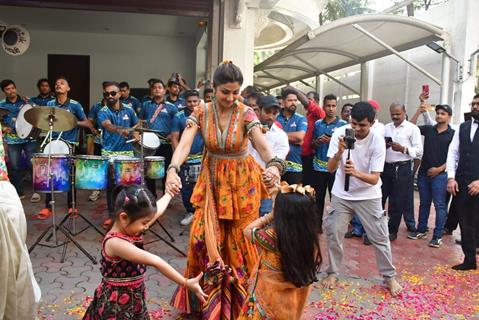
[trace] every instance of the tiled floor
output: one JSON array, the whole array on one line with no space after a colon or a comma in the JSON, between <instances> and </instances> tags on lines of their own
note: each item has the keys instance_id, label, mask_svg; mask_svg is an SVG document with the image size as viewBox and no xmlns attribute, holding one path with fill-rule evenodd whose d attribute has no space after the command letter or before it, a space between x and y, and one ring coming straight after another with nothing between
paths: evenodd
<instances>
[{"instance_id":1,"label":"tiled floor","mask_svg":"<svg viewBox=\"0 0 479 320\"><path fill-rule=\"evenodd\" d=\"M333 291L323 290L316 285L310 298L310 304L305 313L304 319L427 319L431 318L462 319L479 319L479 271L458 273L449 269L451 265L460 262L462 258L460 246L454 244L454 236L445 236L443 246L438 249L428 248L428 240L406 240L406 232L402 225L399 237L393 244L393 258L405 290L399 298L392 298L382 286L377 272L373 246L365 247L358 238L344 240L345 251L343 276L337 289ZM38 319L81 319L92 293L100 281L99 266L91 263L82 252L70 243L67 248L65 263L60 263L62 248L53 249L39 246L30 254L36 277L42 290L43 297L38 309ZM147 273L147 281L149 308L153 319L176 319L182 317L167 304L175 288L174 284L152 268ZM179 226L184 210L179 198L175 198L161 221L175 239L174 245L186 251L188 232ZM105 215L106 204L104 196L97 202L88 201L88 191L78 191L78 206L81 212L96 225L100 226ZM44 221L32 220L31 216L39 210L43 201L38 204L31 204L26 198L23 202L28 221L29 232L28 245L32 244L42 231L51 224L51 220ZM186 259L161 241L147 245L146 249L162 257L180 271L184 268ZM75 238L95 257L100 258L101 236L91 228ZM60 195L57 204L60 218L64 216L66 199L66 195ZM322 235L324 269L327 264L326 242ZM154 228L163 236L167 236L158 226ZM147 234L145 242L154 238L151 234ZM80 219L76 227L86 226ZM432 216L430 222L432 228L434 219Z\"/></svg>"}]
</instances>

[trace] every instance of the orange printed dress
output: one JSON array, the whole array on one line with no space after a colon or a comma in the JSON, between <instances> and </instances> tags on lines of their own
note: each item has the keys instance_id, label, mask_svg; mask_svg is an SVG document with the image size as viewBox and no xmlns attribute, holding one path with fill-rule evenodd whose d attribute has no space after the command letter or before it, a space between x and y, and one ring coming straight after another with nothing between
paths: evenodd
<instances>
[{"instance_id":1,"label":"orange printed dress","mask_svg":"<svg viewBox=\"0 0 479 320\"><path fill-rule=\"evenodd\" d=\"M185 276L189 278L197 276L200 272L204 272L216 261L211 261L212 252L217 250L224 264L230 268L230 273L237 286L234 291L220 289L218 294L221 306L215 309L201 306L196 296L182 287L178 287L171 301L173 306L187 313L202 313L203 319L233 319L239 315L243 301L246 297L247 281L258 260L258 254L254 245L246 239L243 233L244 228L258 217L259 213L260 200L269 197L266 188L262 181L262 169L247 151L248 134L253 127L261 125L252 109L237 101L232 107L229 125L221 132L215 104L211 103L197 107L188 120L187 125L198 125L205 142L205 152L199 177L190 200L196 209L190 231L189 248ZM213 225L216 244L215 250L207 250L207 244L212 245L205 236L211 224ZM210 290L206 290L210 297L209 304L218 304ZM207 282L206 275L203 281ZM206 223L205 218L210 219Z\"/></svg>"},{"instance_id":2,"label":"orange printed dress","mask_svg":"<svg viewBox=\"0 0 479 320\"><path fill-rule=\"evenodd\" d=\"M276 233L273 226L269 225L261 229L255 227L252 231L252 242L258 246L262 251L260 259L251 277L250 282L249 294L238 320L265 320L269 319L282 320L290 320L301 319L303 312L313 285L310 285L298 288L292 283L285 280L281 268L281 256L279 252Z\"/></svg>"}]
</instances>

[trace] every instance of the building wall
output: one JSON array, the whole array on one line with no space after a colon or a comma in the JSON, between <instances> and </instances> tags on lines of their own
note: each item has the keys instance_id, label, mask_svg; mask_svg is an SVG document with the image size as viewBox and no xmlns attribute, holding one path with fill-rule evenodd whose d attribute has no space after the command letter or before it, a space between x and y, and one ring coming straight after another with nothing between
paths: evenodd
<instances>
[{"instance_id":1,"label":"building wall","mask_svg":"<svg viewBox=\"0 0 479 320\"><path fill-rule=\"evenodd\" d=\"M190 85L195 83L196 59L196 42L194 38L184 37L169 37L110 34L74 33L68 32L30 30L31 44L29 50L21 56L13 57L0 52L0 78L12 78L16 82L19 92L23 95L32 96L37 94L36 82L39 78L47 76L47 54L73 54L90 56L90 104L96 102L101 96L101 82L107 80L128 81L131 87L147 87L146 80L153 77L158 77L166 81L172 72L181 72Z\"/></svg>"}]
</instances>

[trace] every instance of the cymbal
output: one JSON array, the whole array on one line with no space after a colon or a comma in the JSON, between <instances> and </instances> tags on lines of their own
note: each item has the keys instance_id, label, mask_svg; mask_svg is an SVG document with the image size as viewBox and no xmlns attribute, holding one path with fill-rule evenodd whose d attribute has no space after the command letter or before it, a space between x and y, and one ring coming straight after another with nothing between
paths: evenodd
<instances>
[{"instance_id":1,"label":"cymbal","mask_svg":"<svg viewBox=\"0 0 479 320\"><path fill-rule=\"evenodd\" d=\"M0 118L2 118L9 113L9 110L7 109L0 108Z\"/></svg>"},{"instance_id":2,"label":"cymbal","mask_svg":"<svg viewBox=\"0 0 479 320\"><path fill-rule=\"evenodd\" d=\"M53 118L53 131L67 131L72 129L77 126L77 120L75 116L71 113L63 109L55 107L36 106L31 109L25 112L24 116L27 122L33 126L40 129L45 130L49 130L49 117L52 116Z\"/></svg>"}]
</instances>

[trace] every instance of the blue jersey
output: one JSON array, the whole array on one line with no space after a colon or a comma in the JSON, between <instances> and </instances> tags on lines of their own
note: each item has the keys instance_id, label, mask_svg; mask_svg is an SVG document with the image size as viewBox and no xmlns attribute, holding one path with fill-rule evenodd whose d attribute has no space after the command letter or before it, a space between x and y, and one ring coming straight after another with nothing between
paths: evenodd
<instances>
[{"instance_id":1,"label":"blue jersey","mask_svg":"<svg viewBox=\"0 0 479 320\"><path fill-rule=\"evenodd\" d=\"M55 97L53 96L41 97L39 94L38 96L30 98L31 103L32 103L39 106L46 106L48 102L55 99Z\"/></svg>"},{"instance_id":2,"label":"blue jersey","mask_svg":"<svg viewBox=\"0 0 479 320\"><path fill-rule=\"evenodd\" d=\"M9 113L3 117L3 123L12 129L12 132L4 135L5 140L7 144L19 144L26 143L33 140L31 139L22 139L17 135L15 127L16 120L19 112L22 106L30 102L24 100L19 96L17 96L16 102L12 102L7 99L0 100L0 108L9 110Z\"/></svg>"},{"instance_id":3,"label":"blue jersey","mask_svg":"<svg viewBox=\"0 0 479 320\"><path fill-rule=\"evenodd\" d=\"M158 130L161 135L167 137L171 133L171 129L173 118L178 111L177 107L171 103L165 102L158 104L154 101L148 101L144 103L143 102L142 106L140 118L146 120L147 127L154 130Z\"/></svg>"},{"instance_id":4,"label":"blue jersey","mask_svg":"<svg viewBox=\"0 0 479 320\"><path fill-rule=\"evenodd\" d=\"M327 123L322 119L315 122L313 134L313 140L314 140L326 134L327 135L332 136L332 135L336 129L347 124L348 123L336 117L334 121ZM313 162L313 170L323 172L328 172L327 165L328 159L327 154L329 146L329 142L328 144L320 144L316 149L316 150Z\"/></svg>"},{"instance_id":5,"label":"blue jersey","mask_svg":"<svg viewBox=\"0 0 479 320\"><path fill-rule=\"evenodd\" d=\"M124 105L132 108L137 114L137 115L140 114L141 108L141 102L136 98L132 96L128 96L130 97L123 99L122 97L120 100Z\"/></svg>"},{"instance_id":6,"label":"blue jersey","mask_svg":"<svg viewBox=\"0 0 479 320\"><path fill-rule=\"evenodd\" d=\"M80 103L72 99L67 99L64 104L61 104L55 99L47 102L47 106L51 107L55 107L63 109L71 113L76 117L78 121L82 121L86 119L85 113ZM70 130L62 132L61 139L65 140L71 143L76 144L78 143L78 139L79 127L77 126ZM53 132L52 139L56 139L60 134L60 132Z\"/></svg>"},{"instance_id":7,"label":"blue jersey","mask_svg":"<svg viewBox=\"0 0 479 320\"><path fill-rule=\"evenodd\" d=\"M91 106L88 116L88 120L89 119L93 122L93 126L97 129L103 129L100 122L98 118L98 115L99 111L103 108L103 104L101 101ZM99 144L101 144L101 138L99 135L95 135L94 138L94 143Z\"/></svg>"},{"instance_id":8,"label":"blue jersey","mask_svg":"<svg viewBox=\"0 0 479 320\"><path fill-rule=\"evenodd\" d=\"M187 107L185 109L177 113L173 119L172 132L177 132L182 133L186 127L186 121L189 116L191 112ZM203 152L204 143L203 138L200 132L198 132L195 137L191 146L190 155L197 155ZM202 158L198 158L198 162L200 162Z\"/></svg>"},{"instance_id":9,"label":"blue jersey","mask_svg":"<svg viewBox=\"0 0 479 320\"><path fill-rule=\"evenodd\" d=\"M171 101L169 95L167 95L165 100L170 103L175 105L179 110L183 109L186 105L185 99L179 95L176 101Z\"/></svg>"},{"instance_id":10,"label":"blue jersey","mask_svg":"<svg viewBox=\"0 0 479 320\"><path fill-rule=\"evenodd\" d=\"M306 132L307 128L307 118L297 113L295 113L287 120L282 113L277 117L277 121L282 125L283 129L286 133L305 131ZM301 156L302 146L298 144L293 144L289 142L290 150L286 158L287 162L287 172L302 172L302 161Z\"/></svg>"},{"instance_id":11,"label":"blue jersey","mask_svg":"<svg viewBox=\"0 0 479 320\"><path fill-rule=\"evenodd\" d=\"M103 106L98 113L98 121L102 123L107 120L108 120L114 125L119 127L130 128L134 126L138 123L138 119L135 112L132 108L122 104L118 111L113 110L107 106ZM102 147L102 151L110 152L127 151L132 151L132 145L126 142L128 139L116 132L113 132L106 130L103 131Z\"/></svg>"}]
</instances>

